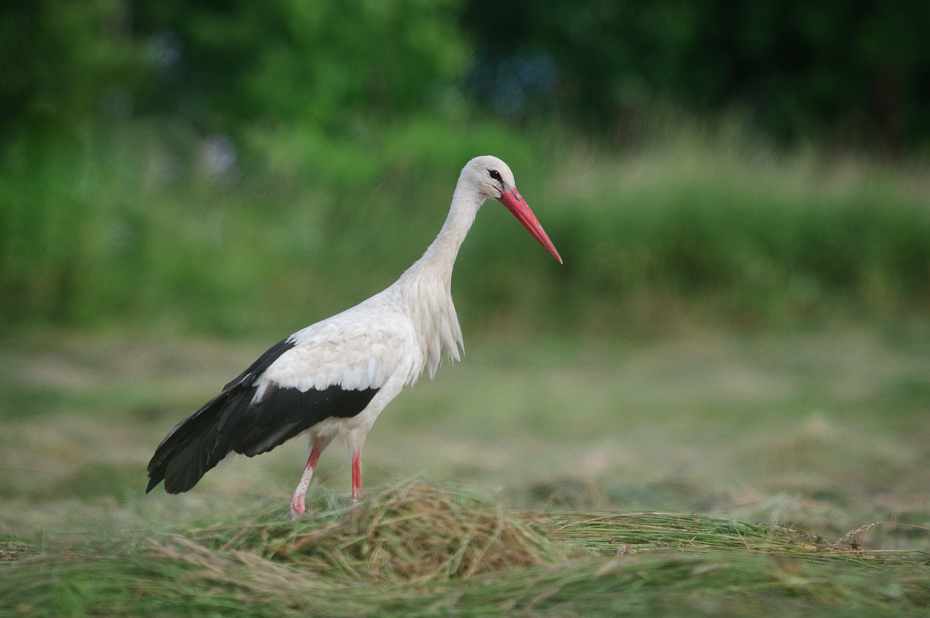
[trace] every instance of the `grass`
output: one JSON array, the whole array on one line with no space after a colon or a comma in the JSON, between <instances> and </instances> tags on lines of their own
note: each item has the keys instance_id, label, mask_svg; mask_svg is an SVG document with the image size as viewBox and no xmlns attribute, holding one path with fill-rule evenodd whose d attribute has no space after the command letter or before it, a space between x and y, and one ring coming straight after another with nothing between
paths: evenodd
<instances>
[{"instance_id":1,"label":"grass","mask_svg":"<svg viewBox=\"0 0 930 618\"><path fill-rule=\"evenodd\" d=\"M294 441L254 460L237 459L210 472L193 491L177 496L143 494L146 461L165 432L262 350L260 344L90 337L66 332L32 334L4 340L0 359L0 614L71 615L541 615L892 615L927 612L930 544L928 334L926 327L914 322L747 335L698 331L673 339L610 344L552 339L535 343L472 339L464 363L442 367L435 381L422 381L391 404L368 438L365 454L367 497L360 509L347 505L348 470L337 445L324 454L308 504L310 515L293 523L287 514L288 496L304 462L304 445ZM442 486L423 480L421 474L455 483Z\"/></svg>"},{"instance_id":2,"label":"grass","mask_svg":"<svg viewBox=\"0 0 930 618\"><path fill-rule=\"evenodd\" d=\"M19 546L20 554L2 567L0 609L38 615L134 614L156 611L162 614L287 615L310 612L332 615L492 615L513 612L534 615L604 615L674 611L713 613L759 609L792 613L863 610L888 614L924 608L930 599L930 572L926 552L864 551L853 540L862 529L834 542L783 527L660 513L625 515L554 515L513 513L457 490L449 491L416 480L384 489L354 508L331 496L317 497L313 516L292 523L283 505L265 503L249 512L236 513L236 521L154 536L120 535L62 552Z\"/></svg>"}]
</instances>

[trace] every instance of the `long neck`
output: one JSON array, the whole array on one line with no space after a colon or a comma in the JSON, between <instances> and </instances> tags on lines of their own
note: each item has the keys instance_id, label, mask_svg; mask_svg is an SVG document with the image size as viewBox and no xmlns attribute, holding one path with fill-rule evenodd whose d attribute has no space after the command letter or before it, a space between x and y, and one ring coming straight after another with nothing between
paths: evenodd
<instances>
[{"instance_id":1,"label":"long neck","mask_svg":"<svg viewBox=\"0 0 930 618\"><path fill-rule=\"evenodd\" d=\"M455 259L483 201L477 192L463 189L461 179L453 196L449 214L439 234L420 259L410 267L390 289L397 294L411 319L417 332L417 338L431 378L439 364L443 349L453 359L460 360L459 348L462 344L462 336L451 295L451 277Z\"/></svg>"},{"instance_id":2,"label":"long neck","mask_svg":"<svg viewBox=\"0 0 930 618\"><path fill-rule=\"evenodd\" d=\"M451 280L451 273L459 250L475 219L477 213L484 200L477 192L463 188L461 181L455 190L449 213L445 222L436 238L423 255L409 270L421 272L427 270L434 271L447 285Z\"/></svg>"}]
</instances>

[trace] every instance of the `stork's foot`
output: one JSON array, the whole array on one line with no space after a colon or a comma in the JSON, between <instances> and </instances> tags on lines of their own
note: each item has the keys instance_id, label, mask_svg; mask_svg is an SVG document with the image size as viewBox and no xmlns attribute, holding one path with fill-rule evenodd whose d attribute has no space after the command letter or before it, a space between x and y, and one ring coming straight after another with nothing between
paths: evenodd
<instances>
[{"instance_id":1,"label":"stork's foot","mask_svg":"<svg viewBox=\"0 0 930 618\"><path fill-rule=\"evenodd\" d=\"M296 495L292 497L290 511L292 521L295 520L305 512L305 495Z\"/></svg>"}]
</instances>

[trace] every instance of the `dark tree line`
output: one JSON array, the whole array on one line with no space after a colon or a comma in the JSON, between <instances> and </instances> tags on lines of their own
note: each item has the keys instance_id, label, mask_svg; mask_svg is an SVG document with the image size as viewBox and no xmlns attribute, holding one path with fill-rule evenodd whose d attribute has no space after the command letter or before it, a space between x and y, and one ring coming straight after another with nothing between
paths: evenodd
<instances>
[{"instance_id":1,"label":"dark tree line","mask_svg":"<svg viewBox=\"0 0 930 618\"><path fill-rule=\"evenodd\" d=\"M671 103L688 109L713 112L735 108L750 111L757 124L781 137L813 136L896 149L925 142L930 135L930 3L920 0L671 0L514 0L503 4L494 0L470 0L463 14L464 27L484 61L494 66L509 59L544 54L550 56L559 75L559 85L546 97L564 113L590 125L599 125L626 114L641 113L651 105Z\"/></svg>"},{"instance_id":2,"label":"dark tree line","mask_svg":"<svg viewBox=\"0 0 930 618\"><path fill-rule=\"evenodd\" d=\"M502 115L555 112L597 132L665 103L700 113L742 109L767 131L786 139L809 136L896 150L922 145L930 136L930 4L924 0L548 0L401 0L378 2L355 0L160 0L31 0L1 4L0 16L0 135L24 128L52 128L102 111L180 116L210 131L256 121L304 121L331 127L354 115L386 119L425 108L438 85L461 85L472 98L488 101Z\"/></svg>"}]
</instances>

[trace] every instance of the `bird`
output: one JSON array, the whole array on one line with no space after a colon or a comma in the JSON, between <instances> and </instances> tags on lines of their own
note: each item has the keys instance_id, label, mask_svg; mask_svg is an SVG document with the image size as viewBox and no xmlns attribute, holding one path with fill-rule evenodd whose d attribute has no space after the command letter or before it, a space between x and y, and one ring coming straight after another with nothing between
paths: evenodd
<instances>
[{"instance_id":1,"label":"bird","mask_svg":"<svg viewBox=\"0 0 930 618\"><path fill-rule=\"evenodd\" d=\"M309 458L289 505L294 519L305 512L305 497L322 451L337 437L343 441L352 466L352 502L362 499L361 455L365 439L381 411L407 386L413 385L425 370L432 380L444 355L459 362L464 344L451 293L451 276L458 252L480 208L487 199L499 200L561 265L562 258L515 185L513 173L505 162L494 156L481 156L471 159L462 170L454 190L450 210L440 232L421 257L389 287L353 307L296 332L271 347L210 400L175 426L159 444L147 468L149 480L146 494L163 481L166 492L173 495L191 490L208 471L233 452L252 457L269 451L300 434L309 433Z\"/></svg>"}]
</instances>

